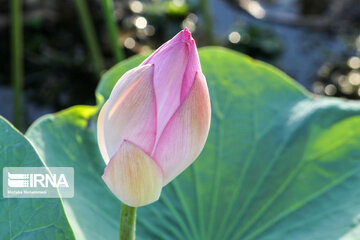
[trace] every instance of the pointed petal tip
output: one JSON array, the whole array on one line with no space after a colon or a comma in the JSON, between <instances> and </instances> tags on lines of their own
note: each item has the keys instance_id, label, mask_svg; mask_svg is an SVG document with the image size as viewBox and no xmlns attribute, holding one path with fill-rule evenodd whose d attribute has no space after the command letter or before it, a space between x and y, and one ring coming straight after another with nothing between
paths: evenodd
<instances>
[{"instance_id":1,"label":"pointed petal tip","mask_svg":"<svg viewBox=\"0 0 360 240\"><path fill-rule=\"evenodd\" d=\"M175 43L183 43L192 44L194 43L194 39L192 37L191 33L188 28L186 28L182 30L171 39L170 42Z\"/></svg>"},{"instance_id":2,"label":"pointed petal tip","mask_svg":"<svg viewBox=\"0 0 360 240\"><path fill-rule=\"evenodd\" d=\"M154 68L154 63L150 63L148 64L140 65L146 69L144 70L149 70L147 69L153 70Z\"/></svg>"},{"instance_id":3,"label":"pointed petal tip","mask_svg":"<svg viewBox=\"0 0 360 240\"><path fill-rule=\"evenodd\" d=\"M191 33L189 29L186 27L182 30L184 33L185 34L189 37L191 37Z\"/></svg>"},{"instance_id":4,"label":"pointed petal tip","mask_svg":"<svg viewBox=\"0 0 360 240\"><path fill-rule=\"evenodd\" d=\"M185 42L194 42L194 38L193 40L191 33L188 28L186 28L180 32L182 35L182 40Z\"/></svg>"},{"instance_id":5,"label":"pointed petal tip","mask_svg":"<svg viewBox=\"0 0 360 240\"><path fill-rule=\"evenodd\" d=\"M206 78L204 74L203 74L201 70L197 70L195 74L195 80L201 81L205 81L206 83ZM207 84L206 85L207 87Z\"/></svg>"}]
</instances>

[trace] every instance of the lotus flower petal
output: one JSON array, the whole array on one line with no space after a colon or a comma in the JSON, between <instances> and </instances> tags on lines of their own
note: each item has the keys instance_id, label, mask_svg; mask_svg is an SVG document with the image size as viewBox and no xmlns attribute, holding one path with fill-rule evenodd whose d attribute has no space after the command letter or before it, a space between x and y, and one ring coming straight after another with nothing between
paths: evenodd
<instances>
[{"instance_id":1,"label":"lotus flower petal","mask_svg":"<svg viewBox=\"0 0 360 240\"><path fill-rule=\"evenodd\" d=\"M172 39L163 45L154 53L141 64L154 64L154 85L157 107L157 138L160 136L167 123L180 104L192 85L196 71L201 70L198 56L194 40L193 40L189 31L185 29L178 34Z\"/></svg>"},{"instance_id":2,"label":"lotus flower petal","mask_svg":"<svg viewBox=\"0 0 360 240\"><path fill-rule=\"evenodd\" d=\"M143 61L141 65L143 65L150 64L154 62L154 57L159 53L167 49L177 45L178 43L189 42L192 38L191 34L187 28L185 28L185 29L181 31L171 39L169 40L158 48L158 49L147 58Z\"/></svg>"},{"instance_id":3,"label":"lotus flower petal","mask_svg":"<svg viewBox=\"0 0 360 240\"><path fill-rule=\"evenodd\" d=\"M155 98L152 81L153 77L153 65L145 65L136 68L128 72L119 80L119 84L116 85L109 98L104 117L104 129L105 145L110 158L113 156L124 139L134 142L147 153L150 154L152 151L156 135L156 107Z\"/></svg>"},{"instance_id":4,"label":"lotus flower petal","mask_svg":"<svg viewBox=\"0 0 360 240\"><path fill-rule=\"evenodd\" d=\"M173 179L192 163L200 153L204 146L209 131L211 110L208 89L204 75L200 71L196 75L192 88L182 104L172 117L163 132L159 140L153 157L162 170L164 177L164 186Z\"/></svg>"},{"instance_id":5,"label":"lotus flower petal","mask_svg":"<svg viewBox=\"0 0 360 240\"><path fill-rule=\"evenodd\" d=\"M197 158L204 146L209 131L211 114L209 95L205 77L201 72L200 62L195 43L189 31L185 29L163 45L144 61L140 66L133 69L124 74L115 86L108 100L101 109L98 120L98 140L100 151L107 166L104 173L103 178L110 189L121 201L128 205L136 207L148 204L158 199L162 188L190 165Z\"/></svg>"},{"instance_id":6,"label":"lotus flower petal","mask_svg":"<svg viewBox=\"0 0 360 240\"><path fill-rule=\"evenodd\" d=\"M106 148L104 134L104 117L108 101L107 100L101 109L98 117L97 130L97 136L99 148L102 156L106 164L108 163L110 159Z\"/></svg>"},{"instance_id":7,"label":"lotus flower petal","mask_svg":"<svg viewBox=\"0 0 360 240\"><path fill-rule=\"evenodd\" d=\"M188 61L185 72L183 78L182 86L181 91L181 96L180 101L183 102L185 97L187 96L192 85L193 85L194 77L197 71L201 71L201 68L198 54L195 43L193 39L191 39L189 45L189 56Z\"/></svg>"},{"instance_id":8,"label":"lotus flower petal","mask_svg":"<svg viewBox=\"0 0 360 240\"><path fill-rule=\"evenodd\" d=\"M109 188L122 202L130 206L137 207L151 203L157 200L160 195L162 187L162 174L161 170L151 158L143 151L141 149L130 142L125 140L108 164L102 177Z\"/></svg>"}]
</instances>

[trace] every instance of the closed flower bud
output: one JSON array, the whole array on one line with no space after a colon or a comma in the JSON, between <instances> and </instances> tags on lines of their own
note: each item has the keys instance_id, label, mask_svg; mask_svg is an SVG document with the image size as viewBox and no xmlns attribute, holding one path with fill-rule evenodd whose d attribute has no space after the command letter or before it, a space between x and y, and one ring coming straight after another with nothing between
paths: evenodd
<instances>
[{"instance_id":1,"label":"closed flower bud","mask_svg":"<svg viewBox=\"0 0 360 240\"><path fill-rule=\"evenodd\" d=\"M112 192L124 203L132 207L142 206L154 202L159 198L162 188L188 167L198 156L203 148L209 131L211 114L209 94L205 77L202 73L196 46L189 31L185 29L160 47L139 66L129 71L122 76L113 89L109 98L100 111L98 122L98 144L106 166L103 179Z\"/></svg>"}]
</instances>

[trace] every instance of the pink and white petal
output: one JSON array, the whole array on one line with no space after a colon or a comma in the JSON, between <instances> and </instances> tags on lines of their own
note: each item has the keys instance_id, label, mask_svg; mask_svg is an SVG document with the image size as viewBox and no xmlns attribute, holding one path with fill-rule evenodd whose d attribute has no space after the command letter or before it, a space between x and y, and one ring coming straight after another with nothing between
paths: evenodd
<instances>
[{"instance_id":1,"label":"pink and white petal","mask_svg":"<svg viewBox=\"0 0 360 240\"><path fill-rule=\"evenodd\" d=\"M153 148L156 136L156 103L153 85L153 65L145 65L128 75L124 81L132 84L127 84L126 87L120 89L115 89L111 94L109 99L104 118L104 135L107 152L110 158L113 156L124 139L134 142L147 153L150 154Z\"/></svg>"},{"instance_id":2,"label":"pink and white petal","mask_svg":"<svg viewBox=\"0 0 360 240\"><path fill-rule=\"evenodd\" d=\"M179 106L180 104L182 82L188 59L189 48L188 43L180 42L159 53L150 61L154 66L154 86L157 105L157 126L158 138L169 120Z\"/></svg>"},{"instance_id":3,"label":"pink and white petal","mask_svg":"<svg viewBox=\"0 0 360 240\"><path fill-rule=\"evenodd\" d=\"M168 183L189 166L199 155L203 148L207 138L210 126L211 111L209 95L205 77L201 72L197 72L192 88L182 104L169 121L160 138L157 144L153 157L162 170L164 178L164 186Z\"/></svg>"},{"instance_id":4,"label":"pink and white petal","mask_svg":"<svg viewBox=\"0 0 360 240\"><path fill-rule=\"evenodd\" d=\"M201 71L201 67L199 58L195 42L192 38L189 42L189 56L188 61L185 72L184 73L182 84L180 102L184 102L183 101L188 94L193 84L194 78L193 76L195 75L197 71Z\"/></svg>"},{"instance_id":5,"label":"pink and white petal","mask_svg":"<svg viewBox=\"0 0 360 240\"><path fill-rule=\"evenodd\" d=\"M102 107L99 114L97 122L97 138L100 151L101 154L106 164L108 164L109 160L110 160L107 151L105 143L104 134L104 117L107 105L108 102L106 101L104 105Z\"/></svg>"},{"instance_id":6,"label":"pink and white petal","mask_svg":"<svg viewBox=\"0 0 360 240\"><path fill-rule=\"evenodd\" d=\"M133 84L133 83L137 81L145 71L149 71L149 68L152 68L151 64L146 64L148 65L142 65L134 68L125 73L117 82L114 87L110 95L109 100L117 99L118 98L122 96Z\"/></svg>"},{"instance_id":7,"label":"pink and white petal","mask_svg":"<svg viewBox=\"0 0 360 240\"><path fill-rule=\"evenodd\" d=\"M167 41L167 42L163 44L153 53L147 58L143 61L141 65L149 64L153 62L153 57L159 53L167 49L168 48L170 48L176 44L183 42L190 42L192 39L190 31L186 28L185 29L181 31L171 39Z\"/></svg>"},{"instance_id":8,"label":"pink and white petal","mask_svg":"<svg viewBox=\"0 0 360 240\"><path fill-rule=\"evenodd\" d=\"M162 174L161 170L151 158L139 148L133 144L125 140L116 153L111 159L105 170L104 174L102 177L109 188L116 196L119 199L124 203L130 206L137 207L149 204L159 199L162 188Z\"/></svg>"},{"instance_id":9,"label":"pink and white petal","mask_svg":"<svg viewBox=\"0 0 360 240\"><path fill-rule=\"evenodd\" d=\"M188 29L186 28L170 40L164 44L143 62L142 64L154 64L155 68L154 74L154 85L157 104L157 134L156 141L158 141L167 123L189 91L194 81L194 74L201 69L195 43Z\"/></svg>"}]
</instances>

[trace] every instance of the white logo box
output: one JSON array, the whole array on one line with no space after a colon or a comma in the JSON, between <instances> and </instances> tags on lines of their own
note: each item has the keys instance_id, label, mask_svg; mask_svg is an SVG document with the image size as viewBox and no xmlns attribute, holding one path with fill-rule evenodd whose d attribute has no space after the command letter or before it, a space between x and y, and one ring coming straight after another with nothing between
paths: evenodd
<instances>
[{"instance_id":1,"label":"white logo box","mask_svg":"<svg viewBox=\"0 0 360 240\"><path fill-rule=\"evenodd\" d=\"M72 198L74 195L74 169L71 167L51 167L47 168L43 167L5 167L3 170L3 198L58 198L60 193L61 198Z\"/></svg>"}]
</instances>

